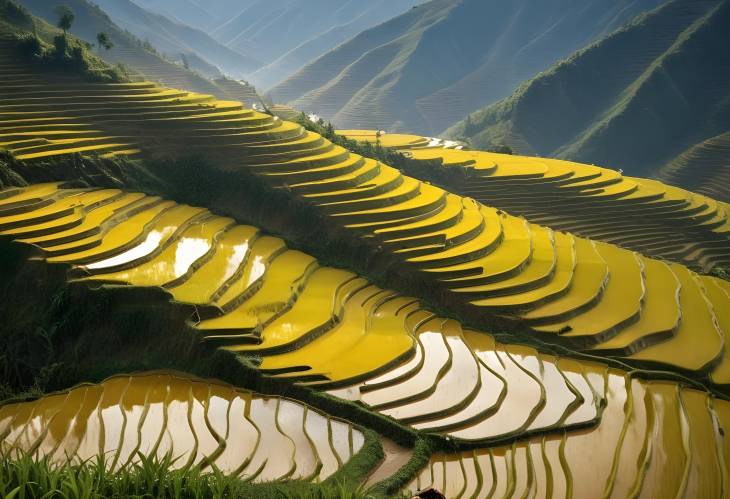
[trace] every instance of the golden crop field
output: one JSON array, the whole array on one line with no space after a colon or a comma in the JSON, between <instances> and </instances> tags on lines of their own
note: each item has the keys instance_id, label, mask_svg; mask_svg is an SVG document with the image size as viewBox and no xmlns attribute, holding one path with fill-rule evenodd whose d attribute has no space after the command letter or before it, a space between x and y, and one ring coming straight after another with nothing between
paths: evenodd
<instances>
[{"instance_id":1,"label":"golden crop field","mask_svg":"<svg viewBox=\"0 0 730 499\"><path fill-rule=\"evenodd\" d=\"M164 372L112 377L99 384L82 385L65 392L51 394L39 400L5 405L0 408L0 431L4 453L17 449L30 450L55 462L79 462L105 455L111 469L122 468L144 457L169 455L175 458L173 466L215 466L222 471L256 482L289 479L320 481L330 476L363 446L364 436L350 424L324 415L298 402L277 397L267 397L221 384Z\"/></svg>"},{"instance_id":2,"label":"golden crop field","mask_svg":"<svg viewBox=\"0 0 730 499\"><path fill-rule=\"evenodd\" d=\"M645 382L632 380L623 373L611 372L608 377L611 393L599 424L595 429L533 437L508 445L453 454L437 453L407 488L413 492L433 485L450 497L671 497L684 495L690 497L723 497L727 484L727 461L730 450L723 438L718 439L714 429L719 425L725 428L730 407L727 401L708 398L706 393L663 382Z\"/></svg>"},{"instance_id":3,"label":"golden crop field","mask_svg":"<svg viewBox=\"0 0 730 499\"><path fill-rule=\"evenodd\" d=\"M34 246L48 264L68 264L69 279L115 285L154 286L168 289L171 299L211 307L205 319L195 322L203 338L239 355L259 354L261 372L327 391L338 398L357 401L410 427L474 445L489 445L520 436L526 442L457 456L437 454L411 487L446 481L448 491L498 487L564 487L575 478L574 487L659 487L639 474L617 478L618 454L607 454L601 482L581 483L581 450L590 445L630 452L647 460L648 476L681 465L688 469L683 488L699 469L691 465L695 435L713 435L719 446L722 417L726 402L668 380L645 382L603 363L540 353L533 347L497 342L491 335L465 328L458 322L427 311L418 301L375 286L349 272L319 265L313 257L287 248L283 241L204 210L114 189L64 189L53 183L0 192L0 235ZM658 280L658 289L668 285L662 278L676 279L674 287L653 313L627 329L632 333L658 334L649 327L667 317L667 307L685 305L684 316L700 321L695 302L676 301L682 285L691 287L687 294L705 302L707 324L717 323L709 304L721 311L728 308L728 286L718 279L698 276L679 266L672 267L608 245L602 246L620 271L643 262L646 278ZM40 400L43 407L6 405L5 446L44 450L62 457L61 448L80 458L90 458L97 448L80 434L70 441L61 437L70 415L62 416L58 397L82 397L78 390ZM118 384L104 405L95 387L86 432L97 436L98 415L122 403L123 420L142 427L155 403L158 414L170 402L153 401L174 390L200 401L201 410L209 410L204 400L212 400L211 385L160 376L121 377L101 385ZM660 360L666 368L699 369L713 359L712 381L725 382L724 330L715 329L717 340L712 350L704 349L710 342L691 342L704 332L705 324L684 322L675 332L633 353L629 358ZM131 459L131 446L153 445L151 440L126 441L112 422L107 424L106 452L114 451L115 462ZM186 459L222 460L222 431L206 437L209 447L195 451L180 439L172 438ZM650 429L676 436L688 455L676 457L677 462L652 461L647 447L676 446ZM292 466L292 459L281 457L279 475L254 475L292 477L298 468L307 468L299 476L314 477L310 461ZM222 468L239 473L259 471L253 452ZM54 438L45 434L43 418L53 418ZM614 312L621 309L626 290L616 297ZM286 405L301 416L301 407L292 402ZM283 403L271 401L268 416ZM719 458L713 455L708 462L719 469ZM308 440L284 433L300 445ZM602 279L611 270L603 263ZM597 319L582 319L588 328ZM693 365L678 365L678 357ZM626 441L626 434L643 436ZM518 470L530 465L527 475ZM593 269L598 260L585 263ZM156 446L157 453L170 449Z\"/></svg>"},{"instance_id":4,"label":"golden crop field","mask_svg":"<svg viewBox=\"0 0 730 499\"><path fill-rule=\"evenodd\" d=\"M426 330L443 333L450 321L425 317L418 300L376 287L351 272L319 265L314 257L288 248L283 241L200 208L181 205L155 197L113 189L63 189L57 184L41 184L0 192L0 235L37 247L41 257L51 264L71 264L70 277L75 280L165 288L176 301L199 305L209 310L196 326L211 341L220 341L231 351L267 354L260 367L275 371L307 365L306 375L338 382L358 380L419 353L428 356L430 349L417 349L415 340ZM553 232L520 219L494 214L486 221L478 215L488 209L475 205L470 210L480 231L477 241L492 240L495 247L482 258L481 274L457 277L470 263L438 267L425 257L412 257L460 295L469 297L475 307L521 321L536 341L556 343L584 353L615 358L639 368L653 365L706 379L716 386L730 385L730 363L725 346L729 325L730 285L718 278L698 275L678 264L669 264L611 245Z\"/></svg>"},{"instance_id":5,"label":"golden crop field","mask_svg":"<svg viewBox=\"0 0 730 499\"><path fill-rule=\"evenodd\" d=\"M434 163L452 174L448 186L451 191L546 226L596 240L613 243L645 254L707 270L717 266L727 266L730 261L730 233L727 205L712 198L650 179L625 176L616 170L558 159L510 155L465 149L457 143L413 135L380 133L370 130L338 130L338 134L362 142L378 143L383 147L395 149L427 168Z\"/></svg>"},{"instance_id":6,"label":"golden crop field","mask_svg":"<svg viewBox=\"0 0 730 499\"><path fill-rule=\"evenodd\" d=\"M9 400L0 405L0 450L37 452L57 463L107 456L114 470L137 461L140 455L180 456L179 465L221 470L250 481L324 481L348 468L366 445L367 433L384 425L406 436L394 444L388 434L378 438L383 447L409 444L383 460L405 466L391 470L358 470L363 482L376 475L405 494L433 485L451 497L721 497L728 489L730 350L730 283L700 271L727 264L730 255L728 205L687 191L591 165L456 149L456 145L414 136L351 130L341 134L403 151L416 161L458 171L464 179L450 191L337 145L301 125L227 101L147 82L106 84L40 71L14 54L10 38L0 40L0 146L23 168L87 154L167 159L202 153L219 171L252 173L272 190L304 204L334 228L388 262L398 276L420 283L405 290L397 279L384 283L287 244L286 238L201 207L130 189L93 187L93 179L37 183L0 189L0 244L27 249L33 263L64 274L64 284L94 291L162 289L169 302L156 307L186 306L190 316L169 326L190 332L209 356L222 355L255 367L257 382L273 391L284 384L324 398L323 406L365 412L357 422L294 398L162 370L114 376L96 384L84 384L24 401Z\"/></svg>"}]
</instances>

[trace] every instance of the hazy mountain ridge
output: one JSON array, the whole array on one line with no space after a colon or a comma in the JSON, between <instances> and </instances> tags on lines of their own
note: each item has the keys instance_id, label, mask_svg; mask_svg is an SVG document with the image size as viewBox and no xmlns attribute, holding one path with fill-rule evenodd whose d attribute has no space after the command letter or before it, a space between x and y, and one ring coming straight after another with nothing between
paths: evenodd
<instances>
[{"instance_id":1,"label":"hazy mountain ridge","mask_svg":"<svg viewBox=\"0 0 730 499\"><path fill-rule=\"evenodd\" d=\"M177 21L199 29L209 29L216 26L217 21L213 15L203 6L197 4L191 0L174 0L170 2L163 0L134 0L136 4L150 11L164 16L173 21Z\"/></svg>"},{"instance_id":2,"label":"hazy mountain ridge","mask_svg":"<svg viewBox=\"0 0 730 499\"><path fill-rule=\"evenodd\" d=\"M230 17L235 15L247 5L246 0L218 0L214 2L193 0L133 0L136 4L150 11L163 15L168 18L208 32L208 30L214 29Z\"/></svg>"},{"instance_id":3,"label":"hazy mountain ridge","mask_svg":"<svg viewBox=\"0 0 730 499\"><path fill-rule=\"evenodd\" d=\"M422 0L372 0L366 4L358 5L367 5L367 9L359 9L353 12L351 19L345 18L337 19L335 24L328 28L324 28L321 33L301 43L251 75L251 79L262 88L269 88L279 83L300 69L305 65L364 30L386 21L404 12L408 9L422 2Z\"/></svg>"},{"instance_id":4,"label":"hazy mountain ridge","mask_svg":"<svg viewBox=\"0 0 730 499\"><path fill-rule=\"evenodd\" d=\"M446 0L434 0L369 30L361 33L335 49L325 54L270 91L271 97L277 101L297 103L297 99L304 96L300 101L311 101L313 108L327 103L327 99L318 99L319 94L324 94L361 69L368 77L370 72L364 63L358 67L358 62L375 58L370 53L393 42L406 33L420 31L437 22L447 14L450 2ZM346 101L334 105L335 111L345 105ZM325 116L332 114L322 109L317 110ZM330 102L338 100L332 95L328 95ZM383 60L381 66L386 64L388 60ZM342 98L348 99L346 92Z\"/></svg>"},{"instance_id":5,"label":"hazy mountain ridge","mask_svg":"<svg viewBox=\"0 0 730 499\"><path fill-rule=\"evenodd\" d=\"M269 91L274 100L290 102L293 106L323 115L342 127L362 127L412 131L424 134L437 134L461 118L469 111L508 95L519 83L580 47L615 30L641 12L657 5L659 0L608 2L601 0L582 2L570 0L552 0L538 4L530 0L522 0L505 5L490 1L465 0L451 1L433 0L379 26L362 33L318 59ZM345 104L334 106L328 102L341 100L349 95ZM383 45L394 45L387 50Z\"/></svg>"},{"instance_id":6,"label":"hazy mountain ridge","mask_svg":"<svg viewBox=\"0 0 730 499\"><path fill-rule=\"evenodd\" d=\"M623 169L634 174L647 174L669 162L687 148L730 129L730 56L727 52L730 40L726 27L730 24L730 8L727 1L675 0L632 23L620 31L581 51L525 84L510 97L473 114L468 119L447 131L446 136L467 138L476 146L487 146L499 143L510 145L523 153L556 156Z\"/></svg>"},{"instance_id":7,"label":"hazy mountain ridge","mask_svg":"<svg viewBox=\"0 0 730 499\"><path fill-rule=\"evenodd\" d=\"M263 68L251 77L252 81L263 88L277 83L317 57L362 31L397 15L424 0L375 0L364 2L357 0L314 0L303 2L296 0L280 0L273 2L266 0L244 0L229 10L229 14L209 31L211 36L232 49L245 54L252 54L269 66ZM215 16L221 5L220 1L211 3L206 7L211 15ZM146 4L154 3L155 0L138 0ZM158 4L167 0L156 0Z\"/></svg>"},{"instance_id":8,"label":"hazy mountain ridge","mask_svg":"<svg viewBox=\"0 0 730 499\"><path fill-rule=\"evenodd\" d=\"M129 0L94 0L120 27L128 30L141 39L148 41L159 50L173 57L183 54L187 56L194 54L218 67L225 73L238 78L243 78L261 66L261 62L252 57L238 53L219 43L201 30L173 21L162 15L148 11ZM216 76L214 73L207 76Z\"/></svg>"},{"instance_id":9,"label":"hazy mountain ridge","mask_svg":"<svg viewBox=\"0 0 730 499\"><path fill-rule=\"evenodd\" d=\"M360 32L400 14L424 0L374 0L369 2L330 0L316 0L309 2L294 0L278 0L274 2L261 0L213 0L206 2L198 0L98 0L97 4L122 28L148 42L167 56L177 61L185 61L189 66L207 77L216 78L224 74L250 81L265 89L288 77L306 64Z\"/></svg>"},{"instance_id":10,"label":"hazy mountain ridge","mask_svg":"<svg viewBox=\"0 0 730 499\"><path fill-rule=\"evenodd\" d=\"M660 169L657 176L663 182L682 186L686 188L730 203L730 131L728 131L703 141L690 147Z\"/></svg>"}]
</instances>

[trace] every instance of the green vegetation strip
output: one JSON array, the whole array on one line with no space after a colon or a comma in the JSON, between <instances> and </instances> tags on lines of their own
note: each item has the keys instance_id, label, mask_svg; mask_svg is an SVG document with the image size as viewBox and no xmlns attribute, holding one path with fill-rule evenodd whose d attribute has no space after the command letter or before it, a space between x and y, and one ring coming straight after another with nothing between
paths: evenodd
<instances>
[{"instance_id":1,"label":"green vegetation strip","mask_svg":"<svg viewBox=\"0 0 730 499\"><path fill-rule=\"evenodd\" d=\"M116 497L196 498L256 497L262 499L362 499L379 497L372 493L367 493L357 486L343 482L333 481L318 485L299 481L279 483L251 484L223 474L216 470L204 472L197 468L173 469L173 461L169 457L145 459L129 467L111 472L107 470L107 463L100 459L70 466L55 466L46 459L40 459L30 454L0 455L0 495L8 499L27 498Z\"/></svg>"}]
</instances>

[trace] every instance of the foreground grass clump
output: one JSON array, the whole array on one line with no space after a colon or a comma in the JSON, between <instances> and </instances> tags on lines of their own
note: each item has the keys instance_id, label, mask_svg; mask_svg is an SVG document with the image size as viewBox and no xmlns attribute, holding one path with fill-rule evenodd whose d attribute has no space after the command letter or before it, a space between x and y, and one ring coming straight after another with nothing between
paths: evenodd
<instances>
[{"instance_id":1,"label":"foreground grass clump","mask_svg":"<svg viewBox=\"0 0 730 499\"><path fill-rule=\"evenodd\" d=\"M2 497L15 499L58 498L71 499L108 497L113 498L131 497L178 498L232 498L243 497L292 499L296 498L317 499L364 499L375 497L366 493L361 487L340 483L326 483L318 485L296 481L276 483L251 484L232 476L227 476L216 469L202 470L198 467L175 469L176 460L168 456L161 458L140 456L139 463L111 472L103 459L68 465L53 464L47 457L38 459L30 454L0 455L0 493Z\"/></svg>"}]
</instances>

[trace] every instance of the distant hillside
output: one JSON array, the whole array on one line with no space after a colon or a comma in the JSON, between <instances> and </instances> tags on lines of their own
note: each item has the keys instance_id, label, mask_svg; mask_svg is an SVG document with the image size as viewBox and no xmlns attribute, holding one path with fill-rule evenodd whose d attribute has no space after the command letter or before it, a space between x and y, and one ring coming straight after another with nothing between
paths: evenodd
<instances>
[{"instance_id":1,"label":"distant hillside","mask_svg":"<svg viewBox=\"0 0 730 499\"><path fill-rule=\"evenodd\" d=\"M503 142L524 154L560 157L622 169L635 175L646 175L671 162L687 149L730 130L730 1L676 0L659 8L588 48L577 53L525 84L510 97L473 114L445 134L450 137L464 137L480 148ZM688 164L681 168L706 177L712 176L704 162L703 170L693 172ZM699 184L683 181L690 188Z\"/></svg>"},{"instance_id":2,"label":"distant hillside","mask_svg":"<svg viewBox=\"0 0 730 499\"><path fill-rule=\"evenodd\" d=\"M262 89L270 88L284 80L295 73L307 64L361 32L401 14L424 0L370 0L366 2L349 2L341 7L342 12L331 20L335 22L329 27L323 23L321 31L311 38L295 45L289 50L272 62L251 75L250 79Z\"/></svg>"},{"instance_id":3,"label":"distant hillside","mask_svg":"<svg viewBox=\"0 0 730 499\"><path fill-rule=\"evenodd\" d=\"M231 19L256 0L134 0L135 3L149 10L205 31L206 33Z\"/></svg>"},{"instance_id":4,"label":"distant hillside","mask_svg":"<svg viewBox=\"0 0 730 499\"><path fill-rule=\"evenodd\" d=\"M224 23L211 32L211 36L233 49L245 54L253 54L268 64L251 77L252 82L261 88L267 88L289 76L308 63L360 32L402 13L424 0L281 0L273 2L269 0L245 0L240 2L238 15L232 10ZM219 3L211 0L211 4Z\"/></svg>"},{"instance_id":5,"label":"distant hillside","mask_svg":"<svg viewBox=\"0 0 730 499\"><path fill-rule=\"evenodd\" d=\"M174 59L178 59L184 54L189 61L190 55L195 55L216 66L226 74L239 78L244 78L249 74L260 67L261 63L252 57L240 54L221 44L202 31L192 27L173 21L162 15L150 12L129 0L95 0L96 4L100 6L120 27L129 31L141 39L148 41L159 50ZM204 75L211 77L220 75L203 71Z\"/></svg>"},{"instance_id":6,"label":"distant hillside","mask_svg":"<svg viewBox=\"0 0 730 499\"><path fill-rule=\"evenodd\" d=\"M494 0L433 0L378 26L363 32L308 65L269 91L273 99L322 116L345 128L381 128L393 131L404 130L430 135L440 133L470 111L509 95L516 85L581 47L612 32L640 13L659 5L663 0L516 0L509 2Z\"/></svg>"},{"instance_id":7,"label":"distant hillside","mask_svg":"<svg viewBox=\"0 0 730 499\"><path fill-rule=\"evenodd\" d=\"M689 148L659 170L658 175L659 179L670 184L678 185L730 203L730 131L729 131L703 141Z\"/></svg>"},{"instance_id":8,"label":"distant hillside","mask_svg":"<svg viewBox=\"0 0 730 499\"><path fill-rule=\"evenodd\" d=\"M76 17L71 30L73 34L90 43L95 43L97 33L106 32L115 46L109 51L96 52L105 60L113 64L122 63L138 73L146 79L159 82L167 86L215 95L221 98L229 98L227 93L205 78L194 72L164 59L154 52L154 47L145 48L140 41L117 26L104 11L84 0L63 0L63 4L71 8L74 12ZM42 0L18 0L20 4L25 6L35 15L55 25L56 21L55 8L60 4L54 1Z\"/></svg>"}]
</instances>

